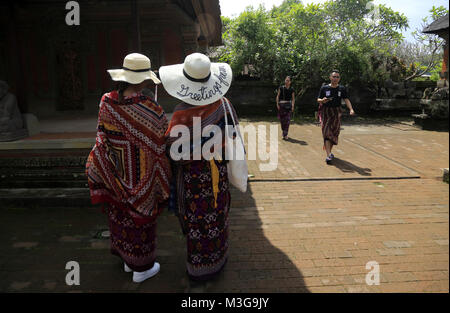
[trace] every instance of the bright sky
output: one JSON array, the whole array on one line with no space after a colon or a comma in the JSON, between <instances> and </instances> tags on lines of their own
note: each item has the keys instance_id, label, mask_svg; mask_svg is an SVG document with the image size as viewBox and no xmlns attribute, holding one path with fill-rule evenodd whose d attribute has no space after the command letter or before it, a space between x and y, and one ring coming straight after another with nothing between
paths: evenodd
<instances>
[{"instance_id":1,"label":"bright sky","mask_svg":"<svg viewBox=\"0 0 450 313\"><path fill-rule=\"evenodd\" d=\"M448 0L389 0L391 1L383 0L373 0L376 5L382 4L393 9L393 10L404 14L408 18L409 28L402 33L408 41L414 41L410 33L418 28L421 28L422 18L429 15L429 11L433 5L437 7L442 5L448 9L449 8L449 4ZM232 17L245 10L246 7L251 5L257 7L262 3L266 9L271 9L274 5L277 6L281 4L284 0L220 0L221 11L223 16ZM316 3L322 3L326 0L303 0L303 4Z\"/></svg>"}]
</instances>

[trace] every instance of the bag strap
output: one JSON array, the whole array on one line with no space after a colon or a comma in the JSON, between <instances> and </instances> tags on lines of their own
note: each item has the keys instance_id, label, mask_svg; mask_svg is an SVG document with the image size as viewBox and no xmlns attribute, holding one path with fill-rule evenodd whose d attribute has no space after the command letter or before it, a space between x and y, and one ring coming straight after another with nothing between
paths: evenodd
<instances>
[{"instance_id":1,"label":"bag strap","mask_svg":"<svg viewBox=\"0 0 450 313\"><path fill-rule=\"evenodd\" d=\"M239 136L242 142L243 142L242 136L241 136L239 128L237 127L231 107L227 99L221 98L221 99L225 114L225 127L227 132L227 127L226 127L228 123L227 114L227 108L230 113L232 120L234 128Z\"/></svg>"},{"instance_id":2,"label":"bag strap","mask_svg":"<svg viewBox=\"0 0 450 313\"><path fill-rule=\"evenodd\" d=\"M221 98L221 101L224 112L225 122L225 134L228 138L227 127L228 123L227 114L227 110L225 104L223 100L223 98Z\"/></svg>"}]
</instances>

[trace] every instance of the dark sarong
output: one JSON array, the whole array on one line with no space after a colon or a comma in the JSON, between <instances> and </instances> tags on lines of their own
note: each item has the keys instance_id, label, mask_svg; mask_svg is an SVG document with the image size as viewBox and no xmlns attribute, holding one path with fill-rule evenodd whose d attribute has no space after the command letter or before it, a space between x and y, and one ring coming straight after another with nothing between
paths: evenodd
<instances>
[{"instance_id":1,"label":"dark sarong","mask_svg":"<svg viewBox=\"0 0 450 313\"><path fill-rule=\"evenodd\" d=\"M288 110L284 109L280 104L280 108L278 112L278 117L280 121L283 137L286 137L288 134L290 123L290 122L292 115L292 110Z\"/></svg>"},{"instance_id":2,"label":"dark sarong","mask_svg":"<svg viewBox=\"0 0 450 313\"><path fill-rule=\"evenodd\" d=\"M210 278L221 271L227 260L228 242L228 217L230 205L230 199L229 186L227 174L227 167L225 162L215 161L218 174L218 191L215 198L213 187L213 180L211 176L211 165L210 161L203 160L193 162L183 166L184 202L184 206L185 210L180 217L186 225L187 251L187 271L191 279L198 280L205 280Z\"/></svg>"},{"instance_id":3,"label":"dark sarong","mask_svg":"<svg viewBox=\"0 0 450 313\"><path fill-rule=\"evenodd\" d=\"M340 107L321 107L319 110L319 114L320 122L322 127L322 131L324 142L328 140L334 145L338 145L338 138L340 133L341 123L341 119L342 111Z\"/></svg>"},{"instance_id":4,"label":"dark sarong","mask_svg":"<svg viewBox=\"0 0 450 313\"><path fill-rule=\"evenodd\" d=\"M176 205L176 210L187 244L187 255L186 266L189 277L193 280L207 280L213 277L222 270L227 260L228 250L228 213L230 209L231 195L230 197L227 167L227 161L213 160L195 160L192 155L194 139L190 144L190 160L173 161L173 170L176 183L171 185L171 205ZM215 103L198 107L182 104L175 108L167 133L167 136L176 125L184 125L189 127L191 138L194 138L193 131L193 117L201 117L202 129L210 125L215 125L221 128L223 137L222 144L224 143L224 130L225 124L224 111L220 100ZM169 137L167 142L170 150L172 144L177 138ZM233 107L232 108L234 118L237 124L238 119ZM224 159L224 149L221 150L223 156L219 159ZM228 124L231 120L231 116L228 116ZM177 197L172 197L175 192Z\"/></svg>"},{"instance_id":5,"label":"dark sarong","mask_svg":"<svg viewBox=\"0 0 450 313\"><path fill-rule=\"evenodd\" d=\"M156 258L155 248L156 250L156 221L142 225L136 225L132 217L127 212L116 207L110 206L108 211L111 245L111 253L122 258L123 260L133 271L142 272L152 268Z\"/></svg>"}]
</instances>

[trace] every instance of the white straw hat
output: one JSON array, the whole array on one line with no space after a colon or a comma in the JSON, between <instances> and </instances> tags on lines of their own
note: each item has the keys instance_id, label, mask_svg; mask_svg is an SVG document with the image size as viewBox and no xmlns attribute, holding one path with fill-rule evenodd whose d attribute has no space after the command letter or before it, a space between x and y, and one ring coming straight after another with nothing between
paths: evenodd
<instances>
[{"instance_id":1,"label":"white straw hat","mask_svg":"<svg viewBox=\"0 0 450 313\"><path fill-rule=\"evenodd\" d=\"M212 103L223 97L230 87L232 79L232 71L230 66L225 63L212 63L207 56L200 53L194 53L187 56L183 64L179 64L160 67L159 72L160 78L165 89L170 95L187 103L193 105L204 105Z\"/></svg>"},{"instance_id":2,"label":"white straw hat","mask_svg":"<svg viewBox=\"0 0 450 313\"><path fill-rule=\"evenodd\" d=\"M107 70L111 77L115 81L124 81L133 84L138 84L146 80L150 79L156 84L160 84L161 82L157 77L155 73L151 71L151 63L149 58L144 55L137 53L133 53L127 55L124 59L122 69L117 69Z\"/></svg>"}]
</instances>

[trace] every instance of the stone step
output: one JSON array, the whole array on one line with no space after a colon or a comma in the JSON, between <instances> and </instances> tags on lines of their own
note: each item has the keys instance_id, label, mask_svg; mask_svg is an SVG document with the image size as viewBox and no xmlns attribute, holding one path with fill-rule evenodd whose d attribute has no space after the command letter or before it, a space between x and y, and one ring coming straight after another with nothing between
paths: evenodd
<instances>
[{"instance_id":1,"label":"stone step","mask_svg":"<svg viewBox=\"0 0 450 313\"><path fill-rule=\"evenodd\" d=\"M88 188L14 188L8 189L4 188L0 188L0 210L4 208L15 208L19 209L24 208L34 208L38 207L53 208L71 208L89 207L101 209L101 205L92 205ZM173 212L169 212L167 209L163 209L162 216L173 215Z\"/></svg>"},{"instance_id":2,"label":"stone step","mask_svg":"<svg viewBox=\"0 0 450 313\"><path fill-rule=\"evenodd\" d=\"M38 188L87 188L88 186L87 179L83 180L51 180L53 179L45 180L38 180L35 178L31 178L28 180L17 180L15 179L10 181L8 180L0 181L0 188L9 189L13 189L17 188L19 189L23 188L27 189Z\"/></svg>"},{"instance_id":3,"label":"stone step","mask_svg":"<svg viewBox=\"0 0 450 313\"><path fill-rule=\"evenodd\" d=\"M49 188L53 187L64 188L80 188L87 187L87 178L84 172L84 168L60 169L32 169L28 170L24 169L13 169L4 169L0 170L0 188Z\"/></svg>"},{"instance_id":4,"label":"stone step","mask_svg":"<svg viewBox=\"0 0 450 313\"><path fill-rule=\"evenodd\" d=\"M13 206L17 207L28 206L63 207L72 207L87 206L91 205L90 197L88 188L0 188L0 201L2 207L9 207Z\"/></svg>"},{"instance_id":5,"label":"stone step","mask_svg":"<svg viewBox=\"0 0 450 313\"><path fill-rule=\"evenodd\" d=\"M0 188L80 188L87 187L87 179L85 173L85 164L90 150L86 149L72 149L58 150L2 150L0 154Z\"/></svg>"}]
</instances>

